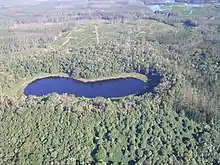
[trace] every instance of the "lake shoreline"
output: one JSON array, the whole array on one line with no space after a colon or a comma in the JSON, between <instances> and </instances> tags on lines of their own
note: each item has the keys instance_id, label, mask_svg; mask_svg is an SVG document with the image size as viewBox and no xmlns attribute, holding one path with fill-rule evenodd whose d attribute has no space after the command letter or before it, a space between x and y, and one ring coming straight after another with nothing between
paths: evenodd
<instances>
[{"instance_id":1,"label":"lake shoreline","mask_svg":"<svg viewBox=\"0 0 220 165\"><path fill-rule=\"evenodd\" d=\"M101 81L112 80L123 78L134 78L144 81L142 82L147 82L147 76L143 75L144 74L134 73L123 73L125 74L120 74L113 76L106 77L94 79L90 79L78 78L71 78L73 79L84 82L85 83L97 82Z\"/></svg>"},{"instance_id":2,"label":"lake shoreline","mask_svg":"<svg viewBox=\"0 0 220 165\"><path fill-rule=\"evenodd\" d=\"M52 77L61 77L69 78L75 80L80 81L84 83L89 83L102 81L113 80L123 78L135 78L141 80L146 83L148 80L147 76L142 74L136 73L125 73L117 74L114 76L105 77L94 79L89 79L79 78L69 77L69 75L64 73L43 73L28 77L27 77L21 80L19 83L12 85L12 89L13 88L18 90L13 90L15 96L21 98L23 95L24 97L24 90L27 85L32 83L32 82L36 81L40 79Z\"/></svg>"}]
</instances>

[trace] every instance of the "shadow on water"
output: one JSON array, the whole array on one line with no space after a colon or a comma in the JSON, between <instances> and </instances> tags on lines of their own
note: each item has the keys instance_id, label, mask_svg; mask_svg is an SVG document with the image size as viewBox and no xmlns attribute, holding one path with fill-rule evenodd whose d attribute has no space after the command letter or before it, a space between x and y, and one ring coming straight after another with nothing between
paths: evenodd
<instances>
[{"instance_id":1,"label":"shadow on water","mask_svg":"<svg viewBox=\"0 0 220 165\"><path fill-rule=\"evenodd\" d=\"M146 82L145 90L137 94L136 96L140 96L146 93L149 93L150 92L154 94L155 93L154 89L160 82L162 78L162 77L158 71L153 67L150 67L148 71L147 72L145 68L140 69L138 72L141 74L147 75L146 76L148 79L147 84Z\"/></svg>"},{"instance_id":2,"label":"shadow on water","mask_svg":"<svg viewBox=\"0 0 220 165\"><path fill-rule=\"evenodd\" d=\"M154 89L160 82L161 77L155 69L151 68L147 73L145 70L140 70L139 73L145 75L148 79L147 83L139 79L130 77L126 78L111 79L107 80L92 82L84 82L66 77L49 77L35 80L31 83L24 89L24 93L26 96L33 95L37 96L41 96L53 93L63 94L65 93L69 94L73 94L79 97L95 98L96 97L113 98L122 97L130 95L136 95L138 96L150 92L154 93Z\"/></svg>"}]
</instances>

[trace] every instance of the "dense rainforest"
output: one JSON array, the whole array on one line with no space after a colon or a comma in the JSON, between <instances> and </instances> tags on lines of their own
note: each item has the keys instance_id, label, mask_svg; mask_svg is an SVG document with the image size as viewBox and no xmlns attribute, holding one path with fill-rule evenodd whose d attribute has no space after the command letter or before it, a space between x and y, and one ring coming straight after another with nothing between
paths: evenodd
<instances>
[{"instance_id":1,"label":"dense rainforest","mask_svg":"<svg viewBox=\"0 0 220 165\"><path fill-rule=\"evenodd\" d=\"M117 2L115 6L107 7L109 3L104 4L106 10L98 10L95 6L96 2L91 1L87 8L83 7L64 6L72 2L59 3L59 8L55 2L44 2L31 6L1 7L0 12L0 71L0 164L6 165L17 164L21 165L52 164L132 164L156 165L165 164L174 165L179 164L186 165L220 165L220 39L220 7L216 4L206 6L192 7L177 3L163 7L162 11L153 11L147 6ZM143 94L139 96L132 95L110 99L101 97L92 98L78 97L73 94L62 94L53 93L43 96L25 96L23 92L26 81L42 75L65 74L74 79L95 79L128 73L138 73L146 75L152 71L161 77L159 85L154 88L153 92Z\"/></svg>"}]
</instances>

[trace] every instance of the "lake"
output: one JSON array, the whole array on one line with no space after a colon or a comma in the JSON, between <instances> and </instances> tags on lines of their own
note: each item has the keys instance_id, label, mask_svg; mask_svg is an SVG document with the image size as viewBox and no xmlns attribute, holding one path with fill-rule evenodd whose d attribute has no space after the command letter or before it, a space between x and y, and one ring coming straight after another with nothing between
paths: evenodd
<instances>
[{"instance_id":1,"label":"lake","mask_svg":"<svg viewBox=\"0 0 220 165\"><path fill-rule=\"evenodd\" d=\"M184 26L189 27L196 27L197 25L190 20L187 20L183 22Z\"/></svg>"},{"instance_id":2,"label":"lake","mask_svg":"<svg viewBox=\"0 0 220 165\"><path fill-rule=\"evenodd\" d=\"M39 79L36 80L29 84L24 90L24 94L27 96L31 95L40 96L46 95L52 93L64 94L65 93L69 94L73 94L76 96L81 97L83 96L88 98L103 97L108 98L121 97L130 95L134 94L135 95L139 95L143 94L147 92L153 92L154 87L157 86L160 81L160 76L152 74L150 77L152 78L147 82L145 82L139 79L135 78L122 78L105 80L101 81L91 82L85 82L74 79L73 79L66 77L50 77Z\"/></svg>"}]
</instances>

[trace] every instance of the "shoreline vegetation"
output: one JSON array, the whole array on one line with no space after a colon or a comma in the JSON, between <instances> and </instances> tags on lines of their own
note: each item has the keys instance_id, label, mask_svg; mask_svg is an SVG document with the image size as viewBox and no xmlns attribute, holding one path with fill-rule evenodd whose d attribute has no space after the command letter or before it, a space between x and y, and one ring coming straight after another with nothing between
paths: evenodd
<instances>
[{"instance_id":1,"label":"shoreline vegetation","mask_svg":"<svg viewBox=\"0 0 220 165\"><path fill-rule=\"evenodd\" d=\"M41 79L49 77L63 77L70 78L74 80L80 81L86 83L96 82L101 81L118 79L123 78L134 78L144 81L142 82L146 82L148 81L147 76L143 75L144 74L134 73L125 73L114 75L116 76L103 77L95 79L89 79L79 78L69 77L69 75L64 73L43 73L28 77L27 77L23 79L19 82L11 86L11 88L10 88L3 93L20 98L23 96L24 96L24 90L27 85L39 79Z\"/></svg>"}]
</instances>

